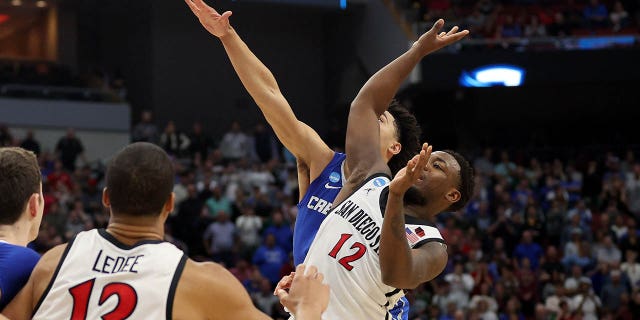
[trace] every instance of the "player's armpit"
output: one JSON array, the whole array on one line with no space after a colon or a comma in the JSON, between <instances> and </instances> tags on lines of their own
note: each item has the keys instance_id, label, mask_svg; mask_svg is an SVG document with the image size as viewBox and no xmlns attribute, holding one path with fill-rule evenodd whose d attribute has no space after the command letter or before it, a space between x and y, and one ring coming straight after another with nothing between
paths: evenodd
<instances>
[{"instance_id":1,"label":"player's armpit","mask_svg":"<svg viewBox=\"0 0 640 320\"><path fill-rule=\"evenodd\" d=\"M63 244L55 247L43 255L34 269L27 283L11 302L2 312L2 314L12 320L31 319L35 307L41 298L52 279L61 257L68 244Z\"/></svg>"}]
</instances>

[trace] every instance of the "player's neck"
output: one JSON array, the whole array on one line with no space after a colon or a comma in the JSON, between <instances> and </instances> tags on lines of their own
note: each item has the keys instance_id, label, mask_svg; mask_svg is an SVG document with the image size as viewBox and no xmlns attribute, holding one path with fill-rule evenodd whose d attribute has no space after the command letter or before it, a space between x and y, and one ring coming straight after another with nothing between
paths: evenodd
<instances>
[{"instance_id":1,"label":"player's neck","mask_svg":"<svg viewBox=\"0 0 640 320\"><path fill-rule=\"evenodd\" d=\"M144 240L164 240L164 224L159 217L115 217L112 215L106 230L119 241L127 245L133 245Z\"/></svg>"},{"instance_id":2,"label":"player's neck","mask_svg":"<svg viewBox=\"0 0 640 320\"><path fill-rule=\"evenodd\" d=\"M414 217L425 220L430 220L436 215L438 211L429 204L426 204L421 206L413 205L408 205L404 206L404 212L406 215Z\"/></svg>"},{"instance_id":3,"label":"player's neck","mask_svg":"<svg viewBox=\"0 0 640 320\"><path fill-rule=\"evenodd\" d=\"M0 225L0 240L7 243L15 245L22 246L26 247L30 241L29 239L30 229L28 225L19 221L12 225Z\"/></svg>"}]
</instances>

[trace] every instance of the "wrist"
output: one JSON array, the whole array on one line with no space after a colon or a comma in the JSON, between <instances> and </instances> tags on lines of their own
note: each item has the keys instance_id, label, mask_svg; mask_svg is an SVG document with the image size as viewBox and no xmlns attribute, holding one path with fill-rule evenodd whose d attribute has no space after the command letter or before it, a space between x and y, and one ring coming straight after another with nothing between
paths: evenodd
<instances>
[{"instance_id":1,"label":"wrist","mask_svg":"<svg viewBox=\"0 0 640 320\"><path fill-rule=\"evenodd\" d=\"M232 38L236 35L235 30L233 29L234 28L230 26L227 28L227 32L219 36L218 38L223 42Z\"/></svg>"},{"instance_id":2,"label":"wrist","mask_svg":"<svg viewBox=\"0 0 640 320\"><path fill-rule=\"evenodd\" d=\"M313 319L319 319L321 316L323 312L319 307L312 304L308 304L300 303L302 304L298 305L297 309L294 315L295 315L296 319L302 320Z\"/></svg>"}]
</instances>

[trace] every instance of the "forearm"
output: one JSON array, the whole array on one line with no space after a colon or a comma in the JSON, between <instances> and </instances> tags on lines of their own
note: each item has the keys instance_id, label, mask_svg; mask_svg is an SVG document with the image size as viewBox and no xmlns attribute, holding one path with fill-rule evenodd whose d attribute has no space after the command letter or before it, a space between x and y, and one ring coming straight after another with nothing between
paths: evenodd
<instances>
[{"instance_id":1,"label":"forearm","mask_svg":"<svg viewBox=\"0 0 640 320\"><path fill-rule=\"evenodd\" d=\"M410 248L408 244L404 228L405 224L405 220L402 213L403 207L403 201L401 196L390 193L389 195L384 217L381 235L379 256L383 282L394 287L409 288L408 284L413 263L413 259Z\"/></svg>"},{"instance_id":2,"label":"forearm","mask_svg":"<svg viewBox=\"0 0 640 320\"><path fill-rule=\"evenodd\" d=\"M246 89L261 109L267 119L277 115L278 110L274 110L272 101L280 92L276 79L268 68L260 61L239 36L232 27L228 34L220 38L227 54L238 76Z\"/></svg>"},{"instance_id":3,"label":"forearm","mask_svg":"<svg viewBox=\"0 0 640 320\"><path fill-rule=\"evenodd\" d=\"M415 47L413 47L377 72L367 81L353 102L354 105L363 105L373 107L378 116L385 112L389 104L402 84L419 62L423 56Z\"/></svg>"}]
</instances>

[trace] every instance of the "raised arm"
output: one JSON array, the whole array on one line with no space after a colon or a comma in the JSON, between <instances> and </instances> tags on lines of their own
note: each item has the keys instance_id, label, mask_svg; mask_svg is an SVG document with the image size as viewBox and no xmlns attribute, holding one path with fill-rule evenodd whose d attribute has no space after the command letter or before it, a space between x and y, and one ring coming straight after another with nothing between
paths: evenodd
<instances>
[{"instance_id":1,"label":"raised arm","mask_svg":"<svg viewBox=\"0 0 640 320\"><path fill-rule=\"evenodd\" d=\"M220 39L236 72L244 86L260 108L266 119L273 128L276 134L285 147L295 155L297 159L312 167L318 166L322 168L333 158L333 152L313 129L297 119L285 97L281 93L275 78L268 68L259 60L242 40L229 23L230 11L220 14L201 0L185 0L204 28L212 34Z\"/></svg>"},{"instance_id":2,"label":"raised arm","mask_svg":"<svg viewBox=\"0 0 640 320\"><path fill-rule=\"evenodd\" d=\"M446 265L448 258L445 246L438 242L430 242L416 249L410 249L405 231L405 220L403 212L403 195L421 175L421 168L425 167L431 153L431 147L425 144L419 155L410 160L406 168L398 172L391 183L389 189L389 195L382 229L380 245L380 263L383 283L391 286L404 289L412 289L423 283L431 280L440 274Z\"/></svg>"},{"instance_id":3,"label":"raised arm","mask_svg":"<svg viewBox=\"0 0 640 320\"><path fill-rule=\"evenodd\" d=\"M375 120L387 110L389 104L401 85L423 57L441 48L456 42L465 37L469 32L465 30L458 32L458 26L453 27L448 33L440 32L444 24L444 20L440 19L435 23L431 29L420 37L409 50L377 72L368 80L352 103L350 111L346 145L347 155L347 165L349 169L358 172L369 172L372 167L378 168L380 161L384 161L379 153L379 141L375 127Z\"/></svg>"}]
</instances>

